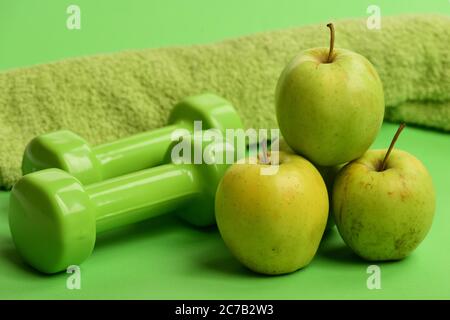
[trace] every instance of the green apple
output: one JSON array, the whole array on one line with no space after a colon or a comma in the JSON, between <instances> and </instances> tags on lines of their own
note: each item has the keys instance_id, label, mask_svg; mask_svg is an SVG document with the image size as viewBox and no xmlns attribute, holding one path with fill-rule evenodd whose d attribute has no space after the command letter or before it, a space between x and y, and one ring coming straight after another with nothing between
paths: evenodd
<instances>
[{"instance_id":1,"label":"green apple","mask_svg":"<svg viewBox=\"0 0 450 320\"><path fill-rule=\"evenodd\" d=\"M423 240L431 227L435 209L435 193L431 177L427 170L419 160L409 153L393 148L393 144L402 128L397 133L389 150L370 150L360 158L346 165L339 173L335 181L333 191L333 205L335 222L342 237L348 246L357 254L363 258L372 261L397 260L408 256Z\"/></svg>"},{"instance_id":2,"label":"green apple","mask_svg":"<svg viewBox=\"0 0 450 320\"><path fill-rule=\"evenodd\" d=\"M332 190L335 178L340 169L345 165L341 164L340 165L328 166L316 166L324 181L326 185L329 199L329 211L327 223L326 230L332 229L335 225L333 216L332 211L332 202L331 198L332 194ZM290 153L295 153L289 146L286 142L284 138L281 138L279 142L279 147L280 151L284 151Z\"/></svg>"},{"instance_id":3,"label":"green apple","mask_svg":"<svg viewBox=\"0 0 450 320\"><path fill-rule=\"evenodd\" d=\"M304 156L317 165L330 166L348 162L361 156L371 145L380 129L384 114L384 98L382 84L374 66L363 56L351 51L343 49L333 49L334 43L334 30L332 24L328 24L332 33L330 48L314 48L302 52L287 65L279 78L276 90L276 114L280 130L286 141L295 152Z\"/></svg>"},{"instance_id":4,"label":"green apple","mask_svg":"<svg viewBox=\"0 0 450 320\"><path fill-rule=\"evenodd\" d=\"M328 198L325 184L318 170L307 160L300 156L284 152L279 152L279 164L278 171L271 175L261 175L262 169L271 165L260 161L256 164L249 163L232 165L226 172L217 189L215 206L217 225L225 243L235 257L243 264L255 272L274 275L293 272L309 264L317 250L326 226L328 210Z\"/></svg>"}]
</instances>

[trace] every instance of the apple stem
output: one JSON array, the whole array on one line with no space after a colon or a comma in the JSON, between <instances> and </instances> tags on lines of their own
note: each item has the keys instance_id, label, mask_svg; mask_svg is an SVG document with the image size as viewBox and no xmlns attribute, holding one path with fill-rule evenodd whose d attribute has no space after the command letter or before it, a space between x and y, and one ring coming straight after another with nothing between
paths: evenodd
<instances>
[{"instance_id":1,"label":"apple stem","mask_svg":"<svg viewBox=\"0 0 450 320\"><path fill-rule=\"evenodd\" d=\"M335 32L334 27L332 23L328 23L327 26L330 30L331 35L330 38L330 47L327 60L327 63L331 63L332 61L333 50L334 46L335 36Z\"/></svg>"},{"instance_id":2,"label":"apple stem","mask_svg":"<svg viewBox=\"0 0 450 320\"><path fill-rule=\"evenodd\" d=\"M398 138L400 134L405 127L406 125L405 123L401 123L397 131L392 140L388 150L383 160L379 169L379 171L384 171L386 167L387 163L387 160Z\"/></svg>"},{"instance_id":3,"label":"apple stem","mask_svg":"<svg viewBox=\"0 0 450 320\"><path fill-rule=\"evenodd\" d=\"M261 151L259 155L258 156L259 159L262 164L270 164L270 160L268 154L267 143L267 139L263 138L260 143L261 149Z\"/></svg>"}]
</instances>

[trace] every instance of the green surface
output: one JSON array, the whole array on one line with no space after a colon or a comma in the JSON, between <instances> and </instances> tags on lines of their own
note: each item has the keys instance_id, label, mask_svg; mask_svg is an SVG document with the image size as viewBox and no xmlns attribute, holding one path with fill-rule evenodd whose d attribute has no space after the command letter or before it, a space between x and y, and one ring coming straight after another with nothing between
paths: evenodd
<instances>
[{"instance_id":1,"label":"green surface","mask_svg":"<svg viewBox=\"0 0 450 320\"><path fill-rule=\"evenodd\" d=\"M408 127L396 146L410 152L422 160L433 176L437 192L437 210L434 224L428 237L412 256L401 262L381 264L382 290L368 290L366 286L368 263L357 258L346 248L335 230L328 235L314 261L308 268L290 275L275 277L259 276L248 271L237 263L228 252L215 228L204 230L194 229L174 217L163 217L100 235L93 254L81 267L81 290L66 290L67 274L48 276L37 273L22 263L11 242L7 222L8 192L0 193L0 298L266 298L450 298L450 259L448 252L450 241L449 197L450 177L448 166L450 155L450 136L441 133ZM295 26L347 17L365 17L367 7L373 1L311 1L275 0L185 1L181 0L123 1L45 1L1 1L0 6L0 70L46 62L66 57L127 49L208 42L258 31ZM384 15L415 12L450 13L450 4L447 0L393 1L377 1ZM65 28L66 6L73 3L79 4L82 9L82 30L70 31ZM385 124L374 146L378 148L387 146L397 126Z\"/></svg>"},{"instance_id":2,"label":"green surface","mask_svg":"<svg viewBox=\"0 0 450 320\"><path fill-rule=\"evenodd\" d=\"M92 256L81 265L81 290L66 290L67 273L49 276L37 273L23 263L15 250L10 238L7 221L8 192L0 193L0 298L153 298L157 299L186 298L274 298L278 299L309 298L450 298L450 258L448 251L450 240L448 229L450 223L448 190L450 186L450 174L447 161L450 157L450 137L445 134L413 128L406 128L397 144L398 148L406 150L417 156L429 169L437 189L437 209L434 223L428 237L411 256L401 262L380 263L382 290L368 290L366 286L368 263L354 256L344 244L335 229L326 236L318 253L310 266L290 275L271 277L257 275L242 267L230 254L224 245L216 228L196 229L171 216L157 218L100 235ZM373 147L379 148L386 147L396 129L395 125L385 124Z\"/></svg>"}]
</instances>

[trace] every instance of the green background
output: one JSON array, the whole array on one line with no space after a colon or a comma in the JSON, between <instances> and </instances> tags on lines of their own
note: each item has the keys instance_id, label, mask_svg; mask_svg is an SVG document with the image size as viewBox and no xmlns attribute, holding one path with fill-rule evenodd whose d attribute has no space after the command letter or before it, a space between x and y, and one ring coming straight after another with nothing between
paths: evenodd
<instances>
[{"instance_id":1,"label":"green background","mask_svg":"<svg viewBox=\"0 0 450 320\"><path fill-rule=\"evenodd\" d=\"M437 212L431 232L419 248L410 257L400 262L380 263L382 290L368 290L366 286L368 263L354 256L344 244L335 230L326 235L316 257L309 267L289 275L273 277L261 276L250 272L235 261L225 247L216 228L195 229L170 216L161 217L100 235L94 253L81 267L81 290L66 290L67 273L50 276L37 273L23 263L17 254L11 241L7 221L8 192L0 192L0 298L123 298L184 299L207 298L256 299L260 298L279 299L352 298L373 299L396 298L450 298L450 259L449 255L450 235L450 198L448 194L450 187L450 136L442 133L416 128L407 128L398 141L397 147L409 151L423 161L430 171L437 190ZM0 4L0 70L32 65L69 57L138 48L213 42L243 34L352 17L365 17L367 5L374 4L380 5L382 15L419 12L434 12L450 14L449 0L366 1L229 0L225 1L197 0L128 0L42 1L2 0ZM81 30L66 30L66 8L70 3L81 6ZM396 125L384 124L373 147L386 147L396 129Z\"/></svg>"}]
</instances>

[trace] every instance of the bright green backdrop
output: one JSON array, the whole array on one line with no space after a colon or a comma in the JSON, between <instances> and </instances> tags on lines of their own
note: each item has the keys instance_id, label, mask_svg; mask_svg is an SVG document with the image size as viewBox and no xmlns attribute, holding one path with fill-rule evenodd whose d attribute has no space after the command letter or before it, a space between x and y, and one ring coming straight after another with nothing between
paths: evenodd
<instances>
[{"instance_id":1,"label":"bright green backdrop","mask_svg":"<svg viewBox=\"0 0 450 320\"><path fill-rule=\"evenodd\" d=\"M342 18L367 16L366 10L369 5L375 4L380 6L382 15L392 15L402 13L437 13L450 14L450 2L446 0L274 0L56 0L0 0L0 69L24 66L68 57L127 49L212 42L249 33L321 22L333 21ZM80 5L82 19L81 30L67 30L66 25L66 9L70 3Z\"/></svg>"},{"instance_id":2,"label":"bright green backdrop","mask_svg":"<svg viewBox=\"0 0 450 320\"><path fill-rule=\"evenodd\" d=\"M412 256L401 262L380 264L382 275L382 290L368 290L366 286L368 263L356 258L345 246L335 230L326 237L314 261L308 268L287 276L267 277L254 274L239 265L229 254L215 228L204 230L194 229L171 217L163 217L117 230L100 236L94 254L82 266L82 290L66 290L67 274L48 276L38 274L21 262L10 239L7 221L8 193L0 193L0 298L243 298L251 299L264 298L450 298L450 213L450 170L450 136L442 133L407 127L396 147L412 152L424 162L433 176L437 191L437 210L434 225L428 237ZM0 70L47 62L67 57L128 49L211 42L230 37L266 30L328 21L348 17L365 17L368 4L379 4L383 15L417 12L434 12L450 14L450 2L446 0L323 1L277 0L231 0L223 1L201 0L123 0L119 1L105 0L42 1L2 0L0 4ZM81 8L82 30L66 30L66 9L69 4L78 4ZM385 124L373 147L386 147L396 129L395 125Z\"/></svg>"}]
</instances>

